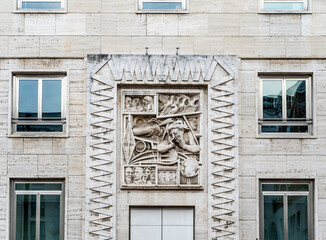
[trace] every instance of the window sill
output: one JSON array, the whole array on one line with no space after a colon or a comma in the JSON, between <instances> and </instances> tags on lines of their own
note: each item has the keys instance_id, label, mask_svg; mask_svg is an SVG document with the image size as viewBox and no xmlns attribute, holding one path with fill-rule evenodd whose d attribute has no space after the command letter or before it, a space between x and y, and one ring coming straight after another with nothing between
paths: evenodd
<instances>
[{"instance_id":1,"label":"window sill","mask_svg":"<svg viewBox=\"0 0 326 240\"><path fill-rule=\"evenodd\" d=\"M138 10L137 9L136 14L189 14L189 10Z\"/></svg>"},{"instance_id":2,"label":"window sill","mask_svg":"<svg viewBox=\"0 0 326 240\"><path fill-rule=\"evenodd\" d=\"M294 10L261 10L257 13L262 14L312 14L312 11L310 10L296 11L298 10L292 11Z\"/></svg>"},{"instance_id":3,"label":"window sill","mask_svg":"<svg viewBox=\"0 0 326 240\"><path fill-rule=\"evenodd\" d=\"M260 133L256 135L256 139L316 139L317 137L316 135L312 135L308 133Z\"/></svg>"},{"instance_id":4,"label":"window sill","mask_svg":"<svg viewBox=\"0 0 326 240\"><path fill-rule=\"evenodd\" d=\"M13 11L13 13L24 14L53 14L57 13L66 14L67 12L67 10L65 9L52 9L54 10L48 9L17 9Z\"/></svg>"}]
</instances>

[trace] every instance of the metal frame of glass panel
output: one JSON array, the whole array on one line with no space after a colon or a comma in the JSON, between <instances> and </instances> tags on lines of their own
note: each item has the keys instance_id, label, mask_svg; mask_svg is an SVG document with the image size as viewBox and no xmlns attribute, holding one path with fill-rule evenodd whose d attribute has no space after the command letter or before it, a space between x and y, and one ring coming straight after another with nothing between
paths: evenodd
<instances>
[{"instance_id":1,"label":"metal frame of glass panel","mask_svg":"<svg viewBox=\"0 0 326 240\"><path fill-rule=\"evenodd\" d=\"M291 77L269 76L261 76L259 84L259 106L258 121L259 133L264 135L273 134L313 134L312 105L312 82L311 77L296 77L298 76ZM277 118L273 119L267 119L263 117L263 81L273 81L277 80L282 81L282 118L280 119ZM297 118L287 118L287 100L286 96L287 92L286 82L292 80L305 81L306 95L306 118L301 119ZM307 133L297 132L262 132L262 126L284 126L282 127L291 126L306 126L308 129Z\"/></svg>"},{"instance_id":2,"label":"metal frame of glass panel","mask_svg":"<svg viewBox=\"0 0 326 240\"><path fill-rule=\"evenodd\" d=\"M179 12L185 12L188 8L188 0L138 0L138 10L142 12L174 12L172 13ZM180 9L143 9L143 3L147 3L145 2L163 3L171 2L180 3L182 4L182 8Z\"/></svg>"},{"instance_id":3,"label":"metal frame of glass panel","mask_svg":"<svg viewBox=\"0 0 326 240\"><path fill-rule=\"evenodd\" d=\"M129 209L129 240L133 240L131 237L131 211L134 209L149 209L147 210L154 209L160 209L161 211L161 226L160 224L161 230L161 239L163 239L163 230L162 230L164 226L162 220L163 222L163 211L166 209L191 209L193 213L192 219L193 221L192 225L193 229L193 240L195 239L195 207L191 206L163 206L165 207L159 206L130 206Z\"/></svg>"},{"instance_id":4,"label":"metal frame of glass panel","mask_svg":"<svg viewBox=\"0 0 326 240\"><path fill-rule=\"evenodd\" d=\"M10 216L10 240L16 240L16 222L17 200L17 196L22 195L32 195L36 196L36 208L35 231L35 240L40 240L40 223L41 201L41 196L45 196L58 195L60 196L60 221L59 228L60 230L59 239L62 240L64 239L64 203L65 199L64 194L65 188L64 181L54 180L37 181L33 180L12 180L11 183ZM61 190L16 190L15 186L20 183L29 184L61 184Z\"/></svg>"},{"instance_id":5,"label":"metal frame of glass panel","mask_svg":"<svg viewBox=\"0 0 326 240\"><path fill-rule=\"evenodd\" d=\"M17 134L17 125L46 126L50 125L53 126L62 126L62 131L50 132L40 132L34 131L28 132L20 132L18 133L29 134L37 133L40 134L48 134L61 135L66 132L66 103L67 99L66 89L67 91L66 82L66 76L62 75L17 75L13 77L13 101L12 124L12 132ZM19 117L19 85L20 81L28 81L33 80L38 81L38 95L37 118L25 118ZM42 100L43 86L43 81L50 81L53 80L55 81L60 80L61 82L61 118L42 117L42 106L43 98Z\"/></svg>"},{"instance_id":6,"label":"metal frame of glass panel","mask_svg":"<svg viewBox=\"0 0 326 240\"><path fill-rule=\"evenodd\" d=\"M23 9L22 7L22 3L25 2L41 2L48 3L57 2L61 2L61 8L59 9L50 9L52 8L46 9L38 9L41 10L63 10L65 7L65 0L18 0L17 5L17 9L22 10L38 10L36 9Z\"/></svg>"},{"instance_id":7,"label":"metal frame of glass panel","mask_svg":"<svg viewBox=\"0 0 326 240\"><path fill-rule=\"evenodd\" d=\"M303 9L297 9L293 10L289 9L285 9L279 8L281 9L274 9L277 11L307 11L308 9L308 0L260 0L261 8L261 9L266 11L270 11L269 9L265 9L264 6L265 3L302 3L303 5ZM273 11L272 9L271 11Z\"/></svg>"},{"instance_id":8,"label":"metal frame of glass panel","mask_svg":"<svg viewBox=\"0 0 326 240\"><path fill-rule=\"evenodd\" d=\"M284 220L284 240L288 240L288 196L307 196L307 208L308 220L307 218L308 226L308 240L313 240L314 232L313 233L314 225L314 219L313 215L314 211L313 203L314 189L313 181L301 180L288 180L290 181L282 180L260 180L259 185L259 230L260 240L264 240L264 196L283 196ZM308 184L308 191L276 191L278 190L272 191L263 191L263 185L267 184L269 185L280 184L288 184L293 185Z\"/></svg>"}]
</instances>

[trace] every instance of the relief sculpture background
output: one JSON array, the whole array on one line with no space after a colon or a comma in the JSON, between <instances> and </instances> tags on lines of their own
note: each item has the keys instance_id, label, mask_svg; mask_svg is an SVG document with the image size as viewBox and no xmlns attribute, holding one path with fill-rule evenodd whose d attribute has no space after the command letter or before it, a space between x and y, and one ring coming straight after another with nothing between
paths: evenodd
<instances>
[{"instance_id":1,"label":"relief sculpture background","mask_svg":"<svg viewBox=\"0 0 326 240\"><path fill-rule=\"evenodd\" d=\"M200 155L202 138L201 129L202 108L201 103L201 96L200 92L164 92L157 90L146 94L142 94L135 92L129 93L125 91L122 95L122 109L123 135L122 144L123 186L186 186L200 186L201 182L201 172L202 160Z\"/></svg>"}]
</instances>

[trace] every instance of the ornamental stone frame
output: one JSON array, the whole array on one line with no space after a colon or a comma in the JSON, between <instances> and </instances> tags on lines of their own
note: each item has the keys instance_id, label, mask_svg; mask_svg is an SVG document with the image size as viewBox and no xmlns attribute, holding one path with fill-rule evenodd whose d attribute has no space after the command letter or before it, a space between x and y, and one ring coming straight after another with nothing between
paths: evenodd
<instances>
[{"instance_id":1,"label":"ornamental stone frame","mask_svg":"<svg viewBox=\"0 0 326 240\"><path fill-rule=\"evenodd\" d=\"M145 195L150 191L182 189L185 194L201 194L206 196L208 203L207 212L209 232L206 239L239 239L238 182L238 111L237 107L238 97L238 57L232 56L176 55L87 55L87 93L86 202L86 239L117 239L121 219L117 220L117 195L135 191ZM122 215L126 214L125 224L129 225L126 211L121 211ZM172 200L165 204L175 205ZM149 205L146 201L142 205Z\"/></svg>"}]
</instances>

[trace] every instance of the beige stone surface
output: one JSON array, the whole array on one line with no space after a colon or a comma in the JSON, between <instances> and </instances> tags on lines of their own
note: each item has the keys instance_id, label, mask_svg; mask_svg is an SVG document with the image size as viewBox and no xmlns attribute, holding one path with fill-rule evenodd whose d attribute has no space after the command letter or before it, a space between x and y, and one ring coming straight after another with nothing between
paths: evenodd
<instances>
[{"instance_id":1,"label":"beige stone surface","mask_svg":"<svg viewBox=\"0 0 326 240\"><path fill-rule=\"evenodd\" d=\"M56 16L52 14L24 14L26 15L18 14L14 15L17 16L25 16L25 35L54 35L56 30L56 24L55 26Z\"/></svg>"}]
</instances>

